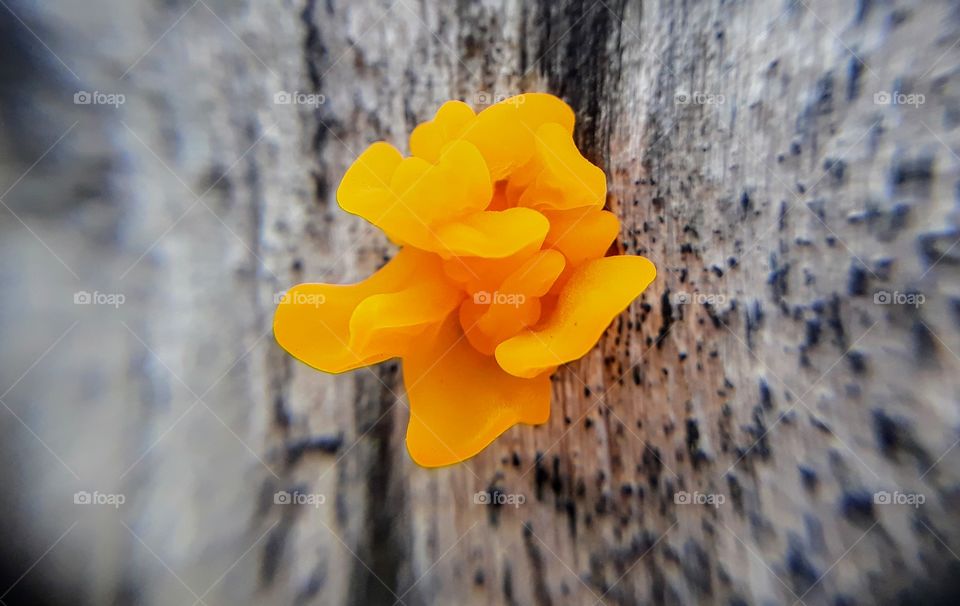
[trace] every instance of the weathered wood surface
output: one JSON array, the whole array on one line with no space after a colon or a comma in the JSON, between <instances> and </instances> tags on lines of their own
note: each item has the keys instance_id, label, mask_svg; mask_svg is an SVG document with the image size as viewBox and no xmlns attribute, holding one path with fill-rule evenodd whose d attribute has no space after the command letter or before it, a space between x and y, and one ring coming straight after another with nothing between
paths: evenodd
<instances>
[{"instance_id":1,"label":"weathered wood surface","mask_svg":"<svg viewBox=\"0 0 960 606\"><path fill-rule=\"evenodd\" d=\"M23 569L44 555L3 601L42 581L94 603L190 604L586 604L590 603L859 604L945 600L959 568L960 286L958 267L960 9L952 2L641 2L226 1L17 3L7 0L0 13L3 54L0 240L3 448L8 467L3 524L18 538L8 548ZM333 377L315 373L280 351L269 334L274 295L294 282L362 280L393 252L378 231L338 209L333 192L347 165L368 143L383 138L405 149L407 133L449 97L474 102L527 90L553 91L576 108L578 144L609 175L609 206L624 222L620 251L650 256L660 270L653 287L616 321L593 353L556 373L552 417L547 426L514 428L473 461L429 472L412 465L402 444L407 412L398 364ZM473 495L492 488L527 499L519 508L476 505ZM278 489L324 494L318 508L274 504ZM123 493L120 508L74 505L74 492ZM72 103L80 90L125 94L118 108ZM72 304L79 290L124 294L120 307ZM279 90L325 95L318 107L274 104ZM924 496L921 506L873 503L876 491ZM723 497L717 507L675 503L678 491ZM923 295L922 305L879 304L880 292ZM885 104L879 93L923 94L923 105Z\"/></svg>"}]
</instances>

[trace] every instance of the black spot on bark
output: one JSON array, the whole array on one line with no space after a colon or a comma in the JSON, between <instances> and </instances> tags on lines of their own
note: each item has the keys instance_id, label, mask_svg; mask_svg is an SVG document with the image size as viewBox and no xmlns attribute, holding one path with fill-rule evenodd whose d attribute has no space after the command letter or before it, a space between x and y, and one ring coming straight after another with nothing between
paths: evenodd
<instances>
[{"instance_id":1,"label":"black spot on bark","mask_svg":"<svg viewBox=\"0 0 960 606\"><path fill-rule=\"evenodd\" d=\"M928 187L933 175L933 156L919 156L914 158L900 157L895 159L890 169L890 181L895 191L899 192L909 186L916 186L922 188Z\"/></svg>"},{"instance_id":2,"label":"black spot on bark","mask_svg":"<svg viewBox=\"0 0 960 606\"><path fill-rule=\"evenodd\" d=\"M814 469L804 465L798 465L798 469L801 479L802 484L807 491L813 491L816 489L818 482L818 477Z\"/></svg>"},{"instance_id":3,"label":"black spot on bark","mask_svg":"<svg viewBox=\"0 0 960 606\"><path fill-rule=\"evenodd\" d=\"M919 235L917 239L917 244L921 257L925 262L928 269L935 264L946 265L955 265L960 264L960 252L954 244L960 237L960 231L954 228L939 232L930 232Z\"/></svg>"},{"instance_id":4,"label":"black spot on bark","mask_svg":"<svg viewBox=\"0 0 960 606\"><path fill-rule=\"evenodd\" d=\"M811 318L805 322L804 342L802 346L806 349L814 347L819 343L821 334L822 326L821 322L819 318Z\"/></svg>"},{"instance_id":5,"label":"black spot on bark","mask_svg":"<svg viewBox=\"0 0 960 606\"><path fill-rule=\"evenodd\" d=\"M700 433L697 420L691 418L686 420L686 445L687 451L690 457L695 470L706 460L706 455L700 448Z\"/></svg>"},{"instance_id":6,"label":"black spot on bark","mask_svg":"<svg viewBox=\"0 0 960 606\"><path fill-rule=\"evenodd\" d=\"M781 233L786 229L787 223L787 216L789 207L785 201L781 201L778 217L778 229Z\"/></svg>"},{"instance_id":7,"label":"black spot on bark","mask_svg":"<svg viewBox=\"0 0 960 606\"><path fill-rule=\"evenodd\" d=\"M849 490L844 492L841 499L840 508L842 515L853 523L863 527L869 527L875 519L875 515L873 505L873 494L863 490Z\"/></svg>"},{"instance_id":8,"label":"black spot on bark","mask_svg":"<svg viewBox=\"0 0 960 606\"><path fill-rule=\"evenodd\" d=\"M763 322L764 316L761 302L758 300L754 300L751 306L745 312L745 335L748 348L753 349L754 341L754 335L760 328Z\"/></svg>"},{"instance_id":9,"label":"black spot on bark","mask_svg":"<svg viewBox=\"0 0 960 606\"><path fill-rule=\"evenodd\" d=\"M659 449L647 446L644 450L642 457L642 463L643 467L647 472L647 477L649 485L653 488L657 488L659 484L659 479L662 468Z\"/></svg>"},{"instance_id":10,"label":"black spot on bark","mask_svg":"<svg viewBox=\"0 0 960 606\"><path fill-rule=\"evenodd\" d=\"M693 539L688 539L684 544L681 565L687 583L698 593L704 596L712 595L712 582L711 559L698 542Z\"/></svg>"},{"instance_id":11,"label":"black spot on bark","mask_svg":"<svg viewBox=\"0 0 960 606\"><path fill-rule=\"evenodd\" d=\"M849 296L864 296L867 292L869 281L868 272L866 268L862 266L859 261L852 262L848 273L847 289Z\"/></svg>"},{"instance_id":12,"label":"black spot on bark","mask_svg":"<svg viewBox=\"0 0 960 606\"><path fill-rule=\"evenodd\" d=\"M903 453L916 460L917 468L925 472L931 469L932 461L930 456L915 437L913 429L907 420L902 418L891 416L881 409L874 409L872 413L873 428L878 447L883 455L896 461Z\"/></svg>"},{"instance_id":13,"label":"black spot on bark","mask_svg":"<svg viewBox=\"0 0 960 606\"><path fill-rule=\"evenodd\" d=\"M670 300L670 290L666 289L661 297L662 323L656 341L658 349L662 348L662 341L669 331L674 321L672 304Z\"/></svg>"},{"instance_id":14,"label":"black spot on bark","mask_svg":"<svg viewBox=\"0 0 960 606\"><path fill-rule=\"evenodd\" d=\"M292 526L292 517L288 516L284 516L278 524L270 531L264 544L260 567L260 580L262 585L268 586L273 582L280 565L284 548L288 534Z\"/></svg>"},{"instance_id":15,"label":"black spot on bark","mask_svg":"<svg viewBox=\"0 0 960 606\"><path fill-rule=\"evenodd\" d=\"M832 108L834 85L834 78L832 72L827 72L818 80L815 87L814 106L817 115L824 115L830 113Z\"/></svg>"},{"instance_id":16,"label":"black spot on bark","mask_svg":"<svg viewBox=\"0 0 960 606\"><path fill-rule=\"evenodd\" d=\"M761 406L766 410L771 410L773 406L772 395L769 385L765 379L761 377L759 380L759 393Z\"/></svg>"},{"instance_id":17,"label":"black spot on bark","mask_svg":"<svg viewBox=\"0 0 960 606\"><path fill-rule=\"evenodd\" d=\"M532 573L532 579L529 579L532 583L534 591L534 599L539 606L549 606L553 603L548 589L546 583L544 567L544 559L539 547L538 541L533 536L533 531L528 521L523 524L523 536L526 553L530 564L530 569Z\"/></svg>"},{"instance_id":18,"label":"black spot on bark","mask_svg":"<svg viewBox=\"0 0 960 606\"><path fill-rule=\"evenodd\" d=\"M769 262L770 266L770 272L766 283L770 286L772 299L777 302L781 302L788 293L788 284L787 280L790 269L790 264L786 263L782 265L779 264L779 259L775 253L771 253Z\"/></svg>"},{"instance_id":19,"label":"black spot on bark","mask_svg":"<svg viewBox=\"0 0 960 606\"><path fill-rule=\"evenodd\" d=\"M918 319L911 325L911 335L915 360L918 365L927 365L936 361L937 347L936 338L927 325Z\"/></svg>"},{"instance_id":20,"label":"black spot on bark","mask_svg":"<svg viewBox=\"0 0 960 606\"><path fill-rule=\"evenodd\" d=\"M571 538L576 537L577 533L577 510L575 501L569 497L564 503L564 510L567 516L568 528Z\"/></svg>"},{"instance_id":21,"label":"black spot on bark","mask_svg":"<svg viewBox=\"0 0 960 606\"><path fill-rule=\"evenodd\" d=\"M833 294L825 310L825 315L828 327L832 330L834 337L834 344L839 348L843 350L847 349L845 330L841 314L841 299L838 294Z\"/></svg>"},{"instance_id":22,"label":"black spot on bark","mask_svg":"<svg viewBox=\"0 0 960 606\"><path fill-rule=\"evenodd\" d=\"M285 399L282 395L279 394L275 396L273 406L273 418L276 425L282 429L286 429L290 427L291 419L290 414L286 406Z\"/></svg>"},{"instance_id":23,"label":"black spot on bark","mask_svg":"<svg viewBox=\"0 0 960 606\"><path fill-rule=\"evenodd\" d=\"M847 99L851 101L857 98L860 93L860 79L863 72L864 66L863 62L857 57L851 55L848 62L847 73L848 77L847 84Z\"/></svg>"},{"instance_id":24,"label":"black spot on bark","mask_svg":"<svg viewBox=\"0 0 960 606\"><path fill-rule=\"evenodd\" d=\"M791 533L788 539L788 547L786 557L786 567L790 576L794 591L799 595L805 595L819 579L821 575L814 567L806 556L804 546L799 538Z\"/></svg>"},{"instance_id":25,"label":"black spot on bark","mask_svg":"<svg viewBox=\"0 0 960 606\"><path fill-rule=\"evenodd\" d=\"M746 217L753 208L751 199L747 191L742 191L740 198L740 203L741 217Z\"/></svg>"},{"instance_id":26,"label":"black spot on bark","mask_svg":"<svg viewBox=\"0 0 960 606\"><path fill-rule=\"evenodd\" d=\"M503 579L502 590L506 604L512 605L516 604L514 596L512 577L512 566L510 560L505 560L503 568Z\"/></svg>"},{"instance_id":27,"label":"black spot on bark","mask_svg":"<svg viewBox=\"0 0 960 606\"><path fill-rule=\"evenodd\" d=\"M549 478L549 474L543 464L543 452L538 451L535 456L535 469L534 480L536 488L536 494L538 501L543 501L543 489Z\"/></svg>"},{"instance_id":28,"label":"black spot on bark","mask_svg":"<svg viewBox=\"0 0 960 606\"><path fill-rule=\"evenodd\" d=\"M769 445L763 409L759 404L752 409L752 424L744 427L744 431L751 437L752 443L749 452L765 460L769 459L771 453Z\"/></svg>"},{"instance_id":29,"label":"black spot on bark","mask_svg":"<svg viewBox=\"0 0 960 606\"><path fill-rule=\"evenodd\" d=\"M845 175L846 163L843 159L825 158L823 165L824 170L830 175L835 182L839 183L843 181Z\"/></svg>"},{"instance_id":30,"label":"black spot on bark","mask_svg":"<svg viewBox=\"0 0 960 606\"><path fill-rule=\"evenodd\" d=\"M866 357L864 353L857 350L852 350L847 353L847 360L850 367L854 374L861 375L866 373L867 369Z\"/></svg>"},{"instance_id":31,"label":"black spot on bark","mask_svg":"<svg viewBox=\"0 0 960 606\"><path fill-rule=\"evenodd\" d=\"M743 515L744 511L743 506L743 490L737 477L732 474L728 474L727 479L728 489L731 496L731 502L734 508L734 511L740 515Z\"/></svg>"}]
</instances>

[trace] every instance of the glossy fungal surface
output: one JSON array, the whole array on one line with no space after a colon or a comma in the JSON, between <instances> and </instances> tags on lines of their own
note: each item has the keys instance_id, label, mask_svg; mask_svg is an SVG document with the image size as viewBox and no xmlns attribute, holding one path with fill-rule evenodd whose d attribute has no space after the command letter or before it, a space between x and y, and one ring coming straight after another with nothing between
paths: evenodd
<instances>
[{"instance_id":1,"label":"glossy fungal surface","mask_svg":"<svg viewBox=\"0 0 960 606\"><path fill-rule=\"evenodd\" d=\"M341 207L379 227L400 250L387 264L364 281L351 285L306 283L293 286L283 297L275 313L274 330L278 343L293 356L320 371L338 373L400 357L410 413L406 442L412 459L424 467L454 464L474 456L515 423L542 424L550 417L550 376L558 366L586 355L610 324L656 277L654 264L640 256L605 256L620 230L618 217L605 209L606 183L604 172L581 155L573 140L574 112L561 100L549 94L529 93L504 100L477 113L461 101L450 101L411 133L409 158L386 142L375 142L360 155L345 174L336 194Z\"/></svg>"}]
</instances>

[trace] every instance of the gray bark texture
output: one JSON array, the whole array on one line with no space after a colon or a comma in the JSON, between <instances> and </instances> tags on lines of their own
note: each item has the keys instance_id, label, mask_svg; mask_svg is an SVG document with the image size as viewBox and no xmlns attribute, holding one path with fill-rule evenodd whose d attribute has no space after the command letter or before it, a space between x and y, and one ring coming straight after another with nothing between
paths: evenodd
<instances>
[{"instance_id":1,"label":"gray bark texture","mask_svg":"<svg viewBox=\"0 0 960 606\"><path fill-rule=\"evenodd\" d=\"M960 5L949 1L863 0L555 0L326 0L4 1L0 5L0 385L4 513L6 605L34 591L78 604L834 604L957 603L960 533ZM314 372L279 349L270 332L275 296L298 281L355 282L368 276L395 252L379 231L336 206L335 187L352 160L371 142L385 139L406 151L406 136L449 98L474 104L525 91L551 91L576 109L576 142L608 174L608 206L623 222L618 252L648 256L660 270L652 287L614 322L594 351L555 374L551 418L545 426L513 428L477 457L447 469L425 470L412 463L403 444L408 412L397 362L336 376ZM525 497L519 507L476 505L475 494L487 490ZM325 496L318 506L274 503L282 490ZM123 496L119 505L74 503L81 492ZM275 104L280 91L320 95L314 104ZM74 304L81 290L91 293L91 305Z\"/></svg>"}]
</instances>

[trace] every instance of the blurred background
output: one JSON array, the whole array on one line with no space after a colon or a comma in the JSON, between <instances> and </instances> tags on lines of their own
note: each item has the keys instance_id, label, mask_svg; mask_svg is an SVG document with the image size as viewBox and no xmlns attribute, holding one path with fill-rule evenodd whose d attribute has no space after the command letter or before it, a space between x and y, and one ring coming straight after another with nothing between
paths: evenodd
<instances>
[{"instance_id":1,"label":"blurred background","mask_svg":"<svg viewBox=\"0 0 960 606\"><path fill-rule=\"evenodd\" d=\"M948 0L596 1L241 0L0 0L0 448L5 466L0 502L2 604L833 604L956 603L960 568L960 230L960 5ZM514 428L476 458L453 468L426 471L412 464L402 443L408 414L397 362L334 377L312 371L281 352L270 332L275 297L297 281L355 282L395 253L379 231L337 208L334 192L344 170L369 143L385 139L407 152L406 135L447 99L461 98L477 108L523 91L551 91L576 109L578 146L609 178L608 206L622 221L619 253L649 256L660 270L656 283L620 317L591 355L557 372L549 424ZM491 506L477 495L508 496Z\"/></svg>"}]
</instances>

